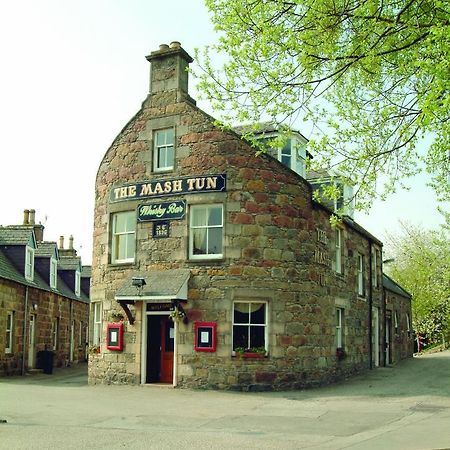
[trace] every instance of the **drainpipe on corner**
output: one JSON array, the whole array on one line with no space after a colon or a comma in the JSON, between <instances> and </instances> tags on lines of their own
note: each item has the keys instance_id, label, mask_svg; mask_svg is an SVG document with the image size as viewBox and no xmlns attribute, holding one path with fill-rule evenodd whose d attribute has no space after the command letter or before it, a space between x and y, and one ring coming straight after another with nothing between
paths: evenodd
<instances>
[{"instance_id":1,"label":"drainpipe on corner","mask_svg":"<svg viewBox=\"0 0 450 450\"><path fill-rule=\"evenodd\" d=\"M368 319L369 325L368 323L369 353L369 369L373 369L373 357L372 353L373 349L372 340L372 318L373 290L373 259L372 257L373 243L371 239L369 239L369 282L368 311Z\"/></svg>"},{"instance_id":2,"label":"drainpipe on corner","mask_svg":"<svg viewBox=\"0 0 450 450\"><path fill-rule=\"evenodd\" d=\"M21 376L25 375L25 355L27 340L27 334L28 312L28 308L29 290L28 286L25 286L25 305L24 312L23 333L23 338L22 340L23 344L22 359Z\"/></svg>"}]
</instances>

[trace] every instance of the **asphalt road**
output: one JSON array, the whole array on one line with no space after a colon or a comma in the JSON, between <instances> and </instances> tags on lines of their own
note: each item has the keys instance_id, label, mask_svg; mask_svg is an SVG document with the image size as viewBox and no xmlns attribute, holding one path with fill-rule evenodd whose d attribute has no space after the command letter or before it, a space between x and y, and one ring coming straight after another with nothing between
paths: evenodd
<instances>
[{"instance_id":1,"label":"asphalt road","mask_svg":"<svg viewBox=\"0 0 450 450\"><path fill-rule=\"evenodd\" d=\"M406 449L450 449L450 351L407 359L394 367L376 369L366 374L335 385L311 390L268 393L247 393L187 390L141 386L87 386L86 365L65 369L56 369L52 375L42 374L0 379L0 449L187 449L381 449L385 450Z\"/></svg>"}]
</instances>

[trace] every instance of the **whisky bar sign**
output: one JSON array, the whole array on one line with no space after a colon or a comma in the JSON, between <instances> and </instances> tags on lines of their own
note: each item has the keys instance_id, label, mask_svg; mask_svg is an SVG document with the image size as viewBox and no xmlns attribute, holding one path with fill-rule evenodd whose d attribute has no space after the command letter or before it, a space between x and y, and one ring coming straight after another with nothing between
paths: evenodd
<instances>
[{"instance_id":1,"label":"whisky bar sign","mask_svg":"<svg viewBox=\"0 0 450 450\"><path fill-rule=\"evenodd\" d=\"M141 182L113 187L110 193L110 202L115 202L139 199L155 198L174 195L226 191L226 174L219 174L217 175L209 175L194 177L182 177L174 179Z\"/></svg>"},{"instance_id":2,"label":"whisky bar sign","mask_svg":"<svg viewBox=\"0 0 450 450\"><path fill-rule=\"evenodd\" d=\"M178 220L184 218L186 210L186 205L185 201L174 201L172 202L165 202L139 205L137 212L137 220L141 222L146 221L175 220Z\"/></svg>"}]
</instances>

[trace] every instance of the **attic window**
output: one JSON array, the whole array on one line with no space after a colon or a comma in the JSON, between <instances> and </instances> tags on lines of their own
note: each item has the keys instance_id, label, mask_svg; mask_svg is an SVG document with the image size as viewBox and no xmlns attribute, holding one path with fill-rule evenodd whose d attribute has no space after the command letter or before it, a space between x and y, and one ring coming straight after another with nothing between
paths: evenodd
<instances>
[{"instance_id":1,"label":"attic window","mask_svg":"<svg viewBox=\"0 0 450 450\"><path fill-rule=\"evenodd\" d=\"M75 292L76 296L80 296L80 291L81 279L81 275L79 271L76 271L75 274Z\"/></svg>"},{"instance_id":2,"label":"attic window","mask_svg":"<svg viewBox=\"0 0 450 450\"><path fill-rule=\"evenodd\" d=\"M56 259L52 257L50 260L50 276L49 280L50 286L51 288L56 289L57 283L57 261Z\"/></svg>"},{"instance_id":3,"label":"attic window","mask_svg":"<svg viewBox=\"0 0 450 450\"><path fill-rule=\"evenodd\" d=\"M34 249L31 248L27 246L26 248L25 261L25 279L29 281L33 281L34 277Z\"/></svg>"}]
</instances>

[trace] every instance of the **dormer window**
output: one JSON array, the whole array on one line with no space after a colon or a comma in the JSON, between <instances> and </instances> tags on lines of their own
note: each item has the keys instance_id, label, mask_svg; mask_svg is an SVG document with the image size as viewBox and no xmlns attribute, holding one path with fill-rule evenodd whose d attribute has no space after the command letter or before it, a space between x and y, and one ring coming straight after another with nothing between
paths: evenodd
<instances>
[{"instance_id":1,"label":"dormer window","mask_svg":"<svg viewBox=\"0 0 450 450\"><path fill-rule=\"evenodd\" d=\"M30 247L26 246L25 261L25 279L29 281L33 281L34 277L34 249Z\"/></svg>"},{"instance_id":2,"label":"dormer window","mask_svg":"<svg viewBox=\"0 0 450 450\"><path fill-rule=\"evenodd\" d=\"M81 277L81 275L80 271L78 271L78 269L75 273L75 294L76 296L80 296Z\"/></svg>"},{"instance_id":3,"label":"dormer window","mask_svg":"<svg viewBox=\"0 0 450 450\"><path fill-rule=\"evenodd\" d=\"M52 257L50 260L50 273L49 280L50 288L55 289L56 289L57 285L57 261L56 259Z\"/></svg>"}]
</instances>

